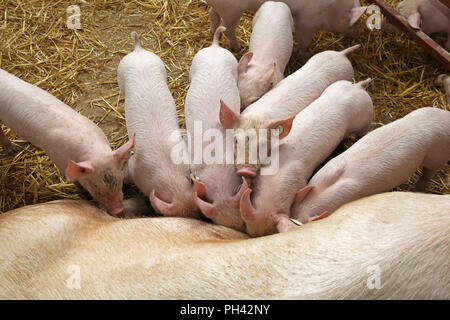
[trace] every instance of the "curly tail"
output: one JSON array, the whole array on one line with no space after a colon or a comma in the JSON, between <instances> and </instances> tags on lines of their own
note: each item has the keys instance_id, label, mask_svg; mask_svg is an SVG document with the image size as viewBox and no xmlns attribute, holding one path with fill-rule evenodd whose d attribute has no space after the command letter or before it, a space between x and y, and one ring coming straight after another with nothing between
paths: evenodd
<instances>
[{"instance_id":1,"label":"curly tail","mask_svg":"<svg viewBox=\"0 0 450 320\"><path fill-rule=\"evenodd\" d=\"M341 51L341 53L347 56L350 53L360 48L361 46L362 45L358 44L357 45L350 47Z\"/></svg>"},{"instance_id":2,"label":"curly tail","mask_svg":"<svg viewBox=\"0 0 450 320\"><path fill-rule=\"evenodd\" d=\"M219 40L221 33L225 31L226 29L227 28L223 26L219 26L216 30L214 34L212 46L219 46Z\"/></svg>"},{"instance_id":3,"label":"curly tail","mask_svg":"<svg viewBox=\"0 0 450 320\"><path fill-rule=\"evenodd\" d=\"M141 49L142 49L141 47L138 33L134 31L132 31L130 35L131 35L132 39L134 39L134 43L135 47L134 50Z\"/></svg>"},{"instance_id":4,"label":"curly tail","mask_svg":"<svg viewBox=\"0 0 450 320\"><path fill-rule=\"evenodd\" d=\"M373 80L371 78L370 79L369 77L368 79L361 81L355 84L356 85L360 86L362 88Z\"/></svg>"}]
</instances>

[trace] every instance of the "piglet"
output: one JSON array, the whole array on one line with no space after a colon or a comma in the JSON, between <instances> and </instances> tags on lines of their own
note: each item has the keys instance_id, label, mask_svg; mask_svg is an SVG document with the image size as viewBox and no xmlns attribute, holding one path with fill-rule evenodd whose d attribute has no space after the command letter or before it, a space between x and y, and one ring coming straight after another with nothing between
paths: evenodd
<instances>
[{"instance_id":1,"label":"piglet","mask_svg":"<svg viewBox=\"0 0 450 320\"><path fill-rule=\"evenodd\" d=\"M0 69L0 113L1 121L19 135L45 151L58 168L67 178L78 182L97 200L104 206L110 214L119 214L123 209L122 202L123 198L122 187L123 181L121 168L130 156L130 152L134 145L134 139L128 142L113 152L103 131L90 120L45 91L20 79L5 71ZM11 151L11 146L2 132L0 141Z\"/></svg>"},{"instance_id":2,"label":"piglet","mask_svg":"<svg viewBox=\"0 0 450 320\"><path fill-rule=\"evenodd\" d=\"M278 138L282 139L288 135L294 118L297 114L318 98L327 87L336 81L343 80L351 81L353 74L353 69L347 55L360 47L359 44L341 51L325 51L315 55L301 68L281 81L278 85L248 107L240 114L230 108L224 103L220 111L220 120L223 126L228 129L243 129L235 131L237 141L246 141L243 136L247 134L249 129L254 129L258 134L258 141L270 141L270 137L259 136L260 129L267 129L267 134L270 135L271 130L277 130L281 132ZM256 176L264 159L260 158L256 163L249 163L247 153L245 163L236 162L238 174L250 179ZM267 149L270 154L270 146L268 145ZM248 154L248 146L245 149Z\"/></svg>"},{"instance_id":3,"label":"piglet","mask_svg":"<svg viewBox=\"0 0 450 320\"><path fill-rule=\"evenodd\" d=\"M449 76L445 74L440 74L435 80L435 84L442 87L443 89L446 93L446 100L449 105L450 103L450 76Z\"/></svg>"},{"instance_id":4,"label":"piglet","mask_svg":"<svg viewBox=\"0 0 450 320\"><path fill-rule=\"evenodd\" d=\"M350 134L361 136L366 133L372 121L373 109L372 100L363 87L371 79L355 84L348 81L338 81L328 87L318 99L296 116L290 133L280 144L279 150L280 166L279 171L272 175L259 175L254 181L254 196L250 201L250 189L245 191L241 200L241 211L243 219L246 223L246 232L252 236L262 236L275 233L290 215L290 208L296 197L300 197L303 192L296 193L304 188L313 172L332 152L339 144L343 138Z\"/></svg>"},{"instance_id":5,"label":"piglet","mask_svg":"<svg viewBox=\"0 0 450 320\"><path fill-rule=\"evenodd\" d=\"M171 153L178 147L182 148L181 152L187 155L187 150L180 131L178 123L175 103L167 85L167 76L164 64L158 56L140 47L138 35L135 31L130 34L134 38L135 46L134 51L126 55L120 62L118 68L118 83L121 91L125 96L125 114L128 133L136 136L136 143L135 154L128 164L128 172L131 179L142 192L149 197L154 209L165 216L175 216L198 217L199 213L192 201L189 166L181 161L177 164Z\"/></svg>"},{"instance_id":6,"label":"piglet","mask_svg":"<svg viewBox=\"0 0 450 320\"><path fill-rule=\"evenodd\" d=\"M396 8L400 14L407 18L410 26L415 29L419 29L428 34L439 32L444 32L448 35L445 47L450 52L450 8L449 8L439 0L404 0L399 3ZM397 31L396 27L389 23L387 20L383 20L381 26L382 30L389 31Z\"/></svg>"},{"instance_id":7,"label":"piglet","mask_svg":"<svg viewBox=\"0 0 450 320\"><path fill-rule=\"evenodd\" d=\"M187 93L185 104L185 117L187 130L191 138L191 151L193 155L191 169L193 176L195 202L205 216L211 219L216 223L239 230L243 230L244 224L241 218L239 208L239 202L242 194L238 191L242 179L236 174L234 163L226 164L226 133L219 121L219 112L221 103L228 103L233 111L239 113L240 105L239 93L237 85L237 61L231 52L219 46L218 40L221 32L225 30L224 26L219 26L215 33L212 45L199 51L193 59L190 71L190 87ZM196 129L203 135L208 131L217 133L213 139L219 139L223 147L221 157L217 154L214 163L209 163L204 159L195 160L199 152L202 156L208 145L207 141L197 137Z\"/></svg>"},{"instance_id":8,"label":"piglet","mask_svg":"<svg viewBox=\"0 0 450 320\"><path fill-rule=\"evenodd\" d=\"M365 11L367 7L361 7L358 0L328 0L324 1L298 0L282 0L290 7L295 24L296 33L299 46L300 52L305 52L311 41L316 30L320 28L331 32L356 34L357 30L355 24ZM241 49L235 33L235 29L244 10L257 11L266 0L205 0L211 6L210 13L212 32L218 27L221 19L223 24L227 29L226 34L230 42L231 48L236 51Z\"/></svg>"},{"instance_id":9,"label":"piglet","mask_svg":"<svg viewBox=\"0 0 450 320\"><path fill-rule=\"evenodd\" d=\"M343 153L331 160L313 176L308 185L301 191L292 208L291 217L305 223L317 217L332 213L345 203L378 193L386 192L407 181L418 168L422 166L422 174L416 188L422 191L428 181L450 158L450 112L440 109L428 107L416 110L402 118L375 130L368 134Z\"/></svg>"},{"instance_id":10,"label":"piglet","mask_svg":"<svg viewBox=\"0 0 450 320\"><path fill-rule=\"evenodd\" d=\"M292 53L293 45L292 30L293 32L293 22L289 7L284 2L278 2L268 1L261 6L255 15L252 22L253 28L252 34L250 40L249 52L244 55L239 62L238 69L239 76L238 80L238 84L241 100L241 109L245 109L249 105L254 102L284 78L284 71Z\"/></svg>"}]
</instances>

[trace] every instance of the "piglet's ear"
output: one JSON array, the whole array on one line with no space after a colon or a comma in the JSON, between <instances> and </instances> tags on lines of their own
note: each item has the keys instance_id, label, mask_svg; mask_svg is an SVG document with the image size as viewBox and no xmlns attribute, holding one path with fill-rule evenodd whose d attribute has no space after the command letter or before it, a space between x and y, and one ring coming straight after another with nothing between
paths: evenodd
<instances>
[{"instance_id":1,"label":"piglet's ear","mask_svg":"<svg viewBox=\"0 0 450 320\"><path fill-rule=\"evenodd\" d=\"M250 195L252 191L251 189L248 189L243 192L240 202L240 210L242 219L247 223L247 222L251 222L255 220L257 216L256 210L255 209L252 204L250 197Z\"/></svg>"},{"instance_id":2,"label":"piglet's ear","mask_svg":"<svg viewBox=\"0 0 450 320\"><path fill-rule=\"evenodd\" d=\"M281 120L276 120L270 121L267 127L269 130L273 130L277 129L280 131L279 135L279 139L282 139L288 135L291 130L293 122L293 121L295 117L292 117L287 119Z\"/></svg>"},{"instance_id":3,"label":"piglet's ear","mask_svg":"<svg viewBox=\"0 0 450 320\"><path fill-rule=\"evenodd\" d=\"M217 210L215 206L214 205L199 198L198 194L195 191L193 197L194 198L194 202L196 205L205 216L210 219L214 219L214 218L217 214Z\"/></svg>"},{"instance_id":4,"label":"piglet's ear","mask_svg":"<svg viewBox=\"0 0 450 320\"><path fill-rule=\"evenodd\" d=\"M221 103L219 117L220 122L225 129L233 129L235 124L240 121L240 114L234 112L231 108L227 106L223 100L220 100L220 105Z\"/></svg>"},{"instance_id":5,"label":"piglet's ear","mask_svg":"<svg viewBox=\"0 0 450 320\"><path fill-rule=\"evenodd\" d=\"M421 21L421 14L418 12L416 12L408 17L408 22L411 27L415 29L420 29Z\"/></svg>"},{"instance_id":6,"label":"piglet's ear","mask_svg":"<svg viewBox=\"0 0 450 320\"><path fill-rule=\"evenodd\" d=\"M361 17L365 12L367 8L367 6L364 6L360 7L356 7L352 9L350 16L350 26L353 26Z\"/></svg>"},{"instance_id":7,"label":"piglet's ear","mask_svg":"<svg viewBox=\"0 0 450 320\"><path fill-rule=\"evenodd\" d=\"M249 67L249 64L253 56L253 52L247 52L240 60L238 66L238 74L245 73Z\"/></svg>"},{"instance_id":8,"label":"piglet's ear","mask_svg":"<svg viewBox=\"0 0 450 320\"><path fill-rule=\"evenodd\" d=\"M435 84L438 86L442 86L444 84L444 80L447 76L444 74L442 74L438 76L437 77L435 80Z\"/></svg>"},{"instance_id":9,"label":"piglet's ear","mask_svg":"<svg viewBox=\"0 0 450 320\"><path fill-rule=\"evenodd\" d=\"M77 180L85 174L93 173L94 169L92 166L89 161L81 162L77 163L71 160L70 160L65 172L66 177L71 180Z\"/></svg>"},{"instance_id":10,"label":"piglet's ear","mask_svg":"<svg viewBox=\"0 0 450 320\"><path fill-rule=\"evenodd\" d=\"M135 144L135 134L134 134L131 140L130 140L126 143L113 152L114 157L118 160L119 163L122 163L130 158L131 154L131 150L134 148Z\"/></svg>"},{"instance_id":11,"label":"piglet's ear","mask_svg":"<svg viewBox=\"0 0 450 320\"><path fill-rule=\"evenodd\" d=\"M315 187L313 186L306 186L300 190L296 193L294 202L297 203L298 203L302 202L305 198Z\"/></svg>"},{"instance_id":12,"label":"piglet's ear","mask_svg":"<svg viewBox=\"0 0 450 320\"><path fill-rule=\"evenodd\" d=\"M316 217L311 219L311 221L317 221L328 217L329 215L328 211L325 211Z\"/></svg>"},{"instance_id":13,"label":"piglet's ear","mask_svg":"<svg viewBox=\"0 0 450 320\"><path fill-rule=\"evenodd\" d=\"M156 211L165 216L176 216L177 214L174 207L173 203L168 203L164 201L157 197L155 193L155 189L153 189L150 195L150 202L152 206Z\"/></svg>"},{"instance_id":14,"label":"piglet's ear","mask_svg":"<svg viewBox=\"0 0 450 320\"><path fill-rule=\"evenodd\" d=\"M192 186L193 192L194 192L201 198L206 196L206 185L203 183L197 180L197 179L192 173L191 176Z\"/></svg>"},{"instance_id":15,"label":"piglet's ear","mask_svg":"<svg viewBox=\"0 0 450 320\"><path fill-rule=\"evenodd\" d=\"M240 202L243 195L246 190L249 189L248 184L245 178L243 176L242 179L242 183L239 188L239 189L236 194L230 197L230 204L232 204L236 207L240 207Z\"/></svg>"}]
</instances>

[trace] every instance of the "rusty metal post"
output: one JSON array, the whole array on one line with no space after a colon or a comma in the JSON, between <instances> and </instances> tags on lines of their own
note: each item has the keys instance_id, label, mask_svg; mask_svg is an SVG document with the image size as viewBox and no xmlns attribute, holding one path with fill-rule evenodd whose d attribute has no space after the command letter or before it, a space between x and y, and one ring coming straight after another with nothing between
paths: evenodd
<instances>
[{"instance_id":1,"label":"rusty metal post","mask_svg":"<svg viewBox=\"0 0 450 320\"><path fill-rule=\"evenodd\" d=\"M446 5L446 6L450 8L450 0L440 0L440 2L441 2Z\"/></svg>"},{"instance_id":2,"label":"rusty metal post","mask_svg":"<svg viewBox=\"0 0 450 320\"><path fill-rule=\"evenodd\" d=\"M370 2L375 4L380 7L381 12L385 15L390 22L402 31L406 33L444 66L445 69L450 70L450 53L443 48L422 31L411 28L406 18L404 17L393 8L382 0L369 0ZM450 7L450 0L439 0L444 4Z\"/></svg>"}]
</instances>

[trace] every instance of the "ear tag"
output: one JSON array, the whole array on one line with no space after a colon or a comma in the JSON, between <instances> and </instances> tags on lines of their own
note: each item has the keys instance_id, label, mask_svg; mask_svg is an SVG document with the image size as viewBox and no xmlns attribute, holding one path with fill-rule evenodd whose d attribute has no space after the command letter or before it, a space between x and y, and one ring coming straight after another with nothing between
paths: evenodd
<instances>
[{"instance_id":1,"label":"ear tag","mask_svg":"<svg viewBox=\"0 0 450 320\"><path fill-rule=\"evenodd\" d=\"M303 226L303 224L299 221L295 219L291 218L290 217L290 221L297 225L298 226Z\"/></svg>"}]
</instances>

